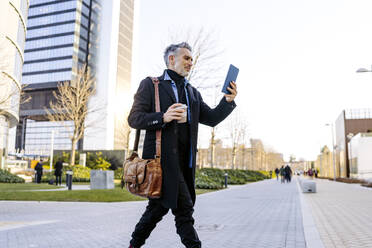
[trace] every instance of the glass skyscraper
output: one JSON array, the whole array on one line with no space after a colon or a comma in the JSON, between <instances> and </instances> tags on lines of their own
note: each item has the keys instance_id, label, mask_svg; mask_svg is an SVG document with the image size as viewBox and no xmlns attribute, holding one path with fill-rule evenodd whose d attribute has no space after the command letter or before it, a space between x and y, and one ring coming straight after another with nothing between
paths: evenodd
<instances>
[{"instance_id":1,"label":"glass skyscraper","mask_svg":"<svg viewBox=\"0 0 372 248\"><path fill-rule=\"evenodd\" d=\"M31 96L31 101L21 106L19 124L17 128L16 147L31 153L37 152L48 153L52 138L52 130L54 131L55 149L65 150L70 149L71 143L69 136L72 131L72 125L70 119L63 123L49 122L46 117L46 112L44 108L49 106L49 101L54 101L53 92L57 90L57 86L59 82L69 81L76 75L78 68L84 64L88 65L97 80L97 92L94 100L104 99L105 112L102 116L103 123L99 130L91 131L98 135L94 142L102 146L91 147L90 135L86 135L78 144L78 148L82 149L87 145L92 149L114 149L103 140L114 140L108 130L116 127L112 124L116 117L108 113L108 108L112 105L110 95L116 90L129 90L130 81L133 14L133 0L30 0L28 19L22 83L27 85L26 90L27 94ZM105 70L107 66L111 68L118 68L114 71ZM123 58L119 61L118 57L124 53ZM113 76L118 79L112 82ZM126 13L124 18L122 12ZM111 59L116 56L116 60Z\"/></svg>"},{"instance_id":2,"label":"glass skyscraper","mask_svg":"<svg viewBox=\"0 0 372 248\"><path fill-rule=\"evenodd\" d=\"M16 146L29 152L41 151L46 153L50 147L51 137L51 130L55 130L56 149L70 149L69 133L73 132L67 119L65 124L61 123L49 122L46 118L46 113L44 108L49 106L49 102L54 100L53 93L57 88L57 83L69 81L75 76L79 67L85 64L91 67L94 73L94 62L97 44L96 40L100 9L100 0L65 0L61 1L51 0L30 0L28 19L22 83L27 85L26 89L27 95L31 96L31 101L22 105L20 114L21 120L18 128ZM67 126L61 131L61 126Z\"/></svg>"}]
</instances>

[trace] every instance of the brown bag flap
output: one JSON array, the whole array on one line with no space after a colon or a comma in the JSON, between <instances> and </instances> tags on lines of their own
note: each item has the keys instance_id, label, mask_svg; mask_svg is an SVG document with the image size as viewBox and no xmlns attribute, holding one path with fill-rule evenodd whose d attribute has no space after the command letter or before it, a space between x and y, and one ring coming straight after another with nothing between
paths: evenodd
<instances>
[{"instance_id":1,"label":"brown bag flap","mask_svg":"<svg viewBox=\"0 0 372 248\"><path fill-rule=\"evenodd\" d=\"M138 157L136 157L132 160L126 160L124 164L124 180L126 183L141 184L142 184L145 178L146 165L148 162L148 160L141 159Z\"/></svg>"}]
</instances>

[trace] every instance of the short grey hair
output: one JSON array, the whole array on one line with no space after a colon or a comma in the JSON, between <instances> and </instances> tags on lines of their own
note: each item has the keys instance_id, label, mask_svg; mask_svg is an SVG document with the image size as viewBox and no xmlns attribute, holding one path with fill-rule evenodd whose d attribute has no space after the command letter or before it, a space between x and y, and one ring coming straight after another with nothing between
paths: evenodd
<instances>
[{"instance_id":1,"label":"short grey hair","mask_svg":"<svg viewBox=\"0 0 372 248\"><path fill-rule=\"evenodd\" d=\"M164 60L167 67L168 67L169 63L169 56L171 55L175 55L178 49L182 48L186 48L187 49L191 52L192 52L192 49L190 45L186 42L182 42L178 44L172 44L167 47L164 52Z\"/></svg>"}]
</instances>

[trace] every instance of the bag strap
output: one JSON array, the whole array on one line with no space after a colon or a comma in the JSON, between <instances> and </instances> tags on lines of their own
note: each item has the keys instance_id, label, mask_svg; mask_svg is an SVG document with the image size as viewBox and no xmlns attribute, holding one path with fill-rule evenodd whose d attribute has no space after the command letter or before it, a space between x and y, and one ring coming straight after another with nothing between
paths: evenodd
<instances>
[{"instance_id":1,"label":"bag strap","mask_svg":"<svg viewBox=\"0 0 372 248\"><path fill-rule=\"evenodd\" d=\"M154 77L152 78L151 78L154 85L155 91L155 110L156 112L160 112L160 107L159 92L159 88L158 86L159 82L158 78ZM156 153L155 158L160 158L161 156L161 129L160 129L156 131ZM133 151L134 152L138 153L138 148L140 136L140 129L137 129L135 139Z\"/></svg>"},{"instance_id":2,"label":"bag strap","mask_svg":"<svg viewBox=\"0 0 372 248\"><path fill-rule=\"evenodd\" d=\"M152 81L154 85L155 91L155 108L156 112L160 112L160 108L159 91L159 86L158 88L159 82L158 78L154 77L152 77ZM161 129L158 129L156 132L156 153L155 158L160 158L161 156Z\"/></svg>"}]
</instances>

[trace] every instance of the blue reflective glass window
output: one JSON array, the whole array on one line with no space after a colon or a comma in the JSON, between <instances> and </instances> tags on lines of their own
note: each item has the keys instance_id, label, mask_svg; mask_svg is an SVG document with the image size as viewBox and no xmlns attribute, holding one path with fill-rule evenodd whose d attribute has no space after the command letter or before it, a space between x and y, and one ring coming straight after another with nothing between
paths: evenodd
<instances>
[{"instance_id":1,"label":"blue reflective glass window","mask_svg":"<svg viewBox=\"0 0 372 248\"><path fill-rule=\"evenodd\" d=\"M74 50L73 47L63 47L65 48L51 49L38 51L30 52L25 52L24 55L25 61L29 61L42 59L53 58L58 57L69 56L73 55Z\"/></svg>"},{"instance_id":2,"label":"blue reflective glass window","mask_svg":"<svg viewBox=\"0 0 372 248\"><path fill-rule=\"evenodd\" d=\"M80 20L81 24L87 27L89 22L88 19L89 18L84 17L86 16L80 15Z\"/></svg>"},{"instance_id":3,"label":"blue reflective glass window","mask_svg":"<svg viewBox=\"0 0 372 248\"><path fill-rule=\"evenodd\" d=\"M85 38L89 37L88 36L88 32L87 29L84 28L80 26L80 35L84 37Z\"/></svg>"},{"instance_id":4,"label":"blue reflective glass window","mask_svg":"<svg viewBox=\"0 0 372 248\"><path fill-rule=\"evenodd\" d=\"M28 30L27 34L27 38L43 37L44 36L53 35L61 33L71 32L75 31L75 23L70 23L68 24L60 25L56 26L46 27L35 29Z\"/></svg>"},{"instance_id":5,"label":"blue reflective glass window","mask_svg":"<svg viewBox=\"0 0 372 248\"><path fill-rule=\"evenodd\" d=\"M27 21L27 25L28 27L32 27L40 25L44 25L52 23L67 21L71 20L75 20L76 14L76 12L66 12L68 13L64 13L53 15L44 16L36 18L32 18Z\"/></svg>"},{"instance_id":6,"label":"blue reflective glass window","mask_svg":"<svg viewBox=\"0 0 372 248\"><path fill-rule=\"evenodd\" d=\"M40 48L45 47L56 46L66 44L71 44L74 42L75 36L73 35L66 35L68 36L63 36L55 37L44 39L35 40L27 41L25 46L25 50L32 49Z\"/></svg>"},{"instance_id":7,"label":"blue reflective glass window","mask_svg":"<svg viewBox=\"0 0 372 248\"><path fill-rule=\"evenodd\" d=\"M23 85L24 84L42 83L49 82L62 82L66 81L71 80L71 71L68 71L64 72L58 72L45 74L29 75L24 75L22 78Z\"/></svg>"},{"instance_id":8,"label":"blue reflective glass window","mask_svg":"<svg viewBox=\"0 0 372 248\"><path fill-rule=\"evenodd\" d=\"M87 42L84 40L80 38L79 43L79 47L86 48L87 46Z\"/></svg>"},{"instance_id":9,"label":"blue reflective glass window","mask_svg":"<svg viewBox=\"0 0 372 248\"><path fill-rule=\"evenodd\" d=\"M30 5L33 5L45 3L53 2L56 0L30 0Z\"/></svg>"},{"instance_id":10,"label":"blue reflective glass window","mask_svg":"<svg viewBox=\"0 0 372 248\"><path fill-rule=\"evenodd\" d=\"M82 6L82 13L83 13L87 16L89 16L89 12L90 12L89 8L89 4L88 3L88 8L84 3Z\"/></svg>"},{"instance_id":11,"label":"blue reflective glass window","mask_svg":"<svg viewBox=\"0 0 372 248\"><path fill-rule=\"evenodd\" d=\"M54 4L38 6L38 7L29 8L29 12L28 15L31 16L40 15L49 13L57 11L61 11L69 9L76 8L76 5L77 1L70 1L68 2L57 2Z\"/></svg>"},{"instance_id":12,"label":"blue reflective glass window","mask_svg":"<svg viewBox=\"0 0 372 248\"><path fill-rule=\"evenodd\" d=\"M39 71L50 70L54 70L66 68L72 68L73 62L72 58L69 59L61 60L50 61L33 63L27 63L23 65L23 73L34 72Z\"/></svg>"}]
</instances>

